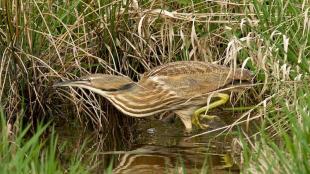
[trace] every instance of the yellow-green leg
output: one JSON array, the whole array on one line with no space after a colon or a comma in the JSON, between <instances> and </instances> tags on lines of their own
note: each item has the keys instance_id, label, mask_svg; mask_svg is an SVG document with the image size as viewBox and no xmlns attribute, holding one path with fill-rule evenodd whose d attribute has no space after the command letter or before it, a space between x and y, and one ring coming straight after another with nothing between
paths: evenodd
<instances>
[{"instance_id":1,"label":"yellow-green leg","mask_svg":"<svg viewBox=\"0 0 310 174\"><path fill-rule=\"evenodd\" d=\"M195 111L193 116L192 118L192 122L194 125L203 129L209 127L201 124L199 120L199 117L204 118L211 120L217 117L218 116L214 116L206 115L201 116L202 113L206 113L209 110L224 104L228 101L229 97L229 95L224 93L218 93L213 96L213 97L217 97L220 98L219 100L215 101L204 107L200 108Z\"/></svg>"},{"instance_id":2,"label":"yellow-green leg","mask_svg":"<svg viewBox=\"0 0 310 174\"><path fill-rule=\"evenodd\" d=\"M222 158L221 162L224 163L224 164L216 168L221 169L225 169L233 167L234 163L234 161L231 155L229 154L223 154L225 155L221 155L221 160Z\"/></svg>"}]
</instances>

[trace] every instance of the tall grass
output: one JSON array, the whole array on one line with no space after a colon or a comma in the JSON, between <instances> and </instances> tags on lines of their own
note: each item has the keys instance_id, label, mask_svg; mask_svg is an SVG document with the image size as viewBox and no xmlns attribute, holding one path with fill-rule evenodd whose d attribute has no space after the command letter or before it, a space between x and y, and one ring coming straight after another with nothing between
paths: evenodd
<instances>
[{"instance_id":1,"label":"tall grass","mask_svg":"<svg viewBox=\"0 0 310 174\"><path fill-rule=\"evenodd\" d=\"M295 91L295 95L299 98L293 103L288 103L287 99L283 98L278 102L284 106L277 112L268 112L266 121L268 125L268 129L262 127L260 134L256 136L255 142L252 140L245 149L244 152L245 160L244 173L309 173L310 169L309 165L310 161L310 128L309 130L310 122L309 113L310 100L310 96L308 95L310 91L309 87L304 84L304 86Z\"/></svg>"},{"instance_id":2,"label":"tall grass","mask_svg":"<svg viewBox=\"0 0 310 174\"><path fill-rule=\"evenodd\" d=\"M278 1L274 0L267 3L256 1L252 1L259 20L259 25L253 31L258 34L261 42L257 50L262 53L257 55L265 56L262 63L264 74L262 78L265 83L261 91L266 91L266 94L273 95L272 100L264 102L264 108L259 115L263 118L260 131L254 135L249 136L245 134L247 140L242 144L246 146L243 153L244 157L244 173L309 173L310 146L309 118L310 114L309 81L309 56L310 36L309 3L306 1Z\"/></svg>"},{"instance_id":3,"label":"tall grass","mask_svg":"<svg viewBox=\"0 0 310 174\"><path fill-rule=\"evenodd\" d=\"M6 119L2 111L0 114L0 126L1 124L0 132L1 136L0 143L0 173L14 173L18 174L29 173L56 174L54 173L87 173L87 169L83 168L80 162L80 156L77 156L71 159L69 167L65 169L65 165L60 163L59 159L57 157L57 138L53 131L48 138L43 138L43 135L49 125L49 124L44 125L39 125L36 129L35 134L30 134L29 129L31 125L25 127L21 124L12 126Z\"/></svg>"}]
</instances>

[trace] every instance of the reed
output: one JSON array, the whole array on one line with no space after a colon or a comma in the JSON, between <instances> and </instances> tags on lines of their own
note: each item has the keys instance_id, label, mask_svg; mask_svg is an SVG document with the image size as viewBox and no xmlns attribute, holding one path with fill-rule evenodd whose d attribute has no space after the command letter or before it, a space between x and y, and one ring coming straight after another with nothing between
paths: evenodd
<instances>
[{"instance_id":1,"label":"reed","mask_svg":"<svg viewBox=\"0 0 310 174\"><path fill-rule=\"evenodd\" d=\"M0 173L14 173L18 174L29 173L47 174L62 173L88 173L88 170L82 165L80 161L82 157L79 155L73 156L69 159L68 166L63 165L58 158L57 141L57 137L53 131L53 129L48 138L44 138L44 134L48 131L47 127L51 124L40 124L37 126L34 134L30 133L31 124L22 124L22 120L19 120L19 124L15 123L14 125L9 123L2 111L0 114L0 132L1 136L0 143L0 158L1 162L0 167Z\"/></svg>"}]
</instances>

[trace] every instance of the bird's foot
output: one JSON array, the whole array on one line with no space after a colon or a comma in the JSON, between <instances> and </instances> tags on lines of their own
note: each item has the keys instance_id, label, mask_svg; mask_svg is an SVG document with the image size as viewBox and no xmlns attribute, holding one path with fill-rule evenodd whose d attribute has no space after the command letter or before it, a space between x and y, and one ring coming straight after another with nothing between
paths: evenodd
<instances>
[{"instance_id":1,"label":"bird's foot","mask_svg":"<svg viewBox=\"0 0 310 174\"><path fill-rule=\"evenodd\" d=\"M209 120L210 121L216 120L220 120L220 118L218 116L214 115L200 115L200 118Z\"/></svg>"},{"instance_id":2,"label":"bird's foot","mask_svg":"<svg viewBox=\"0 0 310 174\"><path fill-rule=\"evenodd\" d=\"M229 95L222 93L218 93L213 96L215 97L219 97L220 99L204 107L200 108L195 111L193 116L192 119L192 124L196 125L195 126L200 128L203 129L209 128L210 126L206 124L201 124L200 121L201 119L199 118L205 118L211 121L215 120L217 117L219 120L219 117L215 116L205 115L207 114L202 115L203 113L207 113L209 110L224 104L228 101L229 97Z\"/></svg>"},{"instance_id":3,"label":"bird's foot","mask_svg":"<svg viewBox=\"0 0 310 174\"><path fill-rule=\"evenodd\" d=\"M203 127L200 122L199 119L199 114L197 114L195 113L192 118L192 124L197 127L200 128L204 129L203 128Z\"/></svg>"},{"instance_id":4,"label":"bird's foot","mask_svg":"<svg viewBox=\"0 0 310 174\"><path fill-rule=\"evenodd\" d=\"M234 166L234 162L230 154L223 154L225 155L221 155L221 163L223 163L223 165L217 166L216 169L225 169L232 168Z\"/></svg>"},{"instance_id":5,"label":"bird's foot","mask_svg":"<svg viewBox=\"0 0 310 174\"><path fill-rule=\"evenodd\" d=\"M186 136L191 136L193 132L193 130L191 129L186 129L183 131L183 135Z\"/></svg>"},{"instance_id":6,"label":"bird's foot","mask_svg":"<svg viewBox=\"0 0 310 174\"><path fill-rule=\"evenodd\" d=\"M221 119L217 116L213 115L194 115L192 119L192 124L201 129L208 129L210 127L207 123L205 124L200 122L204 119L207 119L209 123L210 122L211 122L215 120L219 120Z\"/></svg>"}]
</instances>

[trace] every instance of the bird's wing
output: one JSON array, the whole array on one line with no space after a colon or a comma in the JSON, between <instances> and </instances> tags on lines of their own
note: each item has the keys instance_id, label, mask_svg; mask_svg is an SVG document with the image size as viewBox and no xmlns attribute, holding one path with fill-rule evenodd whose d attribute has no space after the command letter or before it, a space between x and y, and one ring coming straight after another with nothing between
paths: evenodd
<instances>
[{"instance_id":1,"label":"bird's wing","mask_svg":"<svg viewBox=\"0 0 310 174\"><path fill-rule=\"evenodd\" d=\"M193 75L195 76L189 75L165 76L153 76L147 79L152 82L158 84L163 88L168 90L173 91L180 97L189 98L193 96L199 95L203 95L221 88L225 86L227 84L231 83L232 79L231 78L227 78L227 74L219 73L204 73L206 74Z\"/></svg>"},{"instance_id":2,"label":"bird's wing","mask_svg":"<svg viewBox=\"0 0 310 174\"><path fill-rule=\"evenodd\" d=\"M211 63L195 61L182 61L178 62L174 62L163 65L155 68L148 72L146 72L140 81L148 81L158 85L168 90L174 91L181 97L189 97L192 95L202 95L221 88L235 80L248 80L251 76L251 71L238 69L234 70L224 66L211 64Z\"/></svg>"},{"instance_id":3,"label":"bird's wing","mask_svg":"<svg viewBox=\"0 0 310 174\"><path fill-rule=\"evenodd\" d=\"M193 61L179 61L177 62L173 62L156 67L153 69L145 73L144 74L142 78L146 78L154 76L173 76L185 74L200 74L209 72L222 71L223 71L228 68L222 66L213 64L205 62Z\"/></svg>"},{"instance_id":4,"label":"bird's wing","mask_svg":"<svg viewBox=\"0 0 310 174\"><path fill-rule=\"evenodd\" d=\"M247 80L249 81L253 79L252 74L249 70L245 69L233 69L225 66L213 64L207 62L195 61L180 61L176 62L173 62L156 67L153 69L149 71L144 73L141 79L146 79L151 77L160 76L165 76L169 77L186 75L195 76L207 74L214 74L216 77L215 73L221 76L224 74L230 78L232 79L239 80Z\"/></svg>"}]
</instances>

